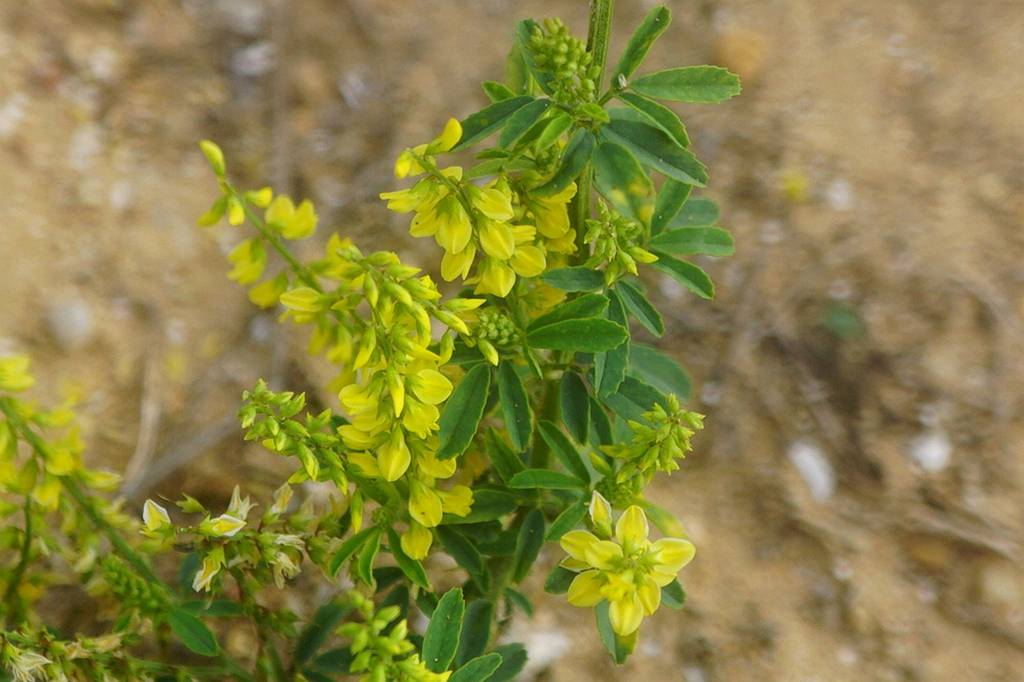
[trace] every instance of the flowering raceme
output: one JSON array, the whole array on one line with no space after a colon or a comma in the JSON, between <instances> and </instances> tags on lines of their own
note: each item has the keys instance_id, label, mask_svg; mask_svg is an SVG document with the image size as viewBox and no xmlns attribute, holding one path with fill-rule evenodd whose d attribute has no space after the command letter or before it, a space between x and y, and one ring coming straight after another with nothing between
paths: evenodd
<instances>
[{"instance_id":1,"label":"flowering raceme","mask_svg":"<svg viewBox=\"0 0 1024 682\"><path fill-rule=\"evenodd\" d=\"M575 248L566 205L575 193L575 184L551 197L522 197L513 191L507 179L500 175L482 186L465 181L462 167L454 166L440 169L434 155L449 151L458 143L462 133L460 124L452 118L439 137L430 143L402 152L395 165L396 177L428 174L409 189L382 193L380 197L388 202L388 208L397 212L415 212L409 232L415 237L433 237L445 252L441 265L442 278L449 281L459 278L476 284L475 293L506 297L512 289L517 277L531 278L540 275L548 265L548 253L571 253Z\"/></svg>"},{"instance_id":2,"label":"flowering raceme","mask_svg":"<svg viewBox=\"0 0 1024 682\"><path fill-rule=\"evenodd\" d=\"M678 572L694 557L695 549L690 541L680 538L665 538L652 542L648 540L649 529L646 515L640 507L633 505L626 509L615 525L614 535L611 530L611 506L599 493L595 492L590 505L590 517L597 534L582 530L569 531L560 540L561 546L570 556L561 563L562 567L579 572L569 587L568 599L574 606L591 607L603 601L609 601L609 617L614 630L620 637L628 637L638 630L644 617L654 614L661 602L661 588L672 582Z\"/></svg>"}]
</instances>

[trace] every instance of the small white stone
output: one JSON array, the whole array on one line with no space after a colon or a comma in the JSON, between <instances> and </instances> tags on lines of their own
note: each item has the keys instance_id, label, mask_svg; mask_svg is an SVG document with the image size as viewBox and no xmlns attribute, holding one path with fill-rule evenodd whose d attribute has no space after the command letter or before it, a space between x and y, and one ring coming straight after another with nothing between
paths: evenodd
<instances>
[{"instance_id":1,"label":"small white stone","mask_svg":"<svg viewBox=\"0 0 1024 682\"><path fill-rule=\"evenodd\" d=\"M722 387L718 382L710 381L701 386L700 397L702 403L710 406L714 406L720 403L722 395Z\"/></svg>"},{"instance_id":2,"label":"small white stone","mask_svg":"<svg viewBox=\"0 0 1024 682\"><path fill-rule=\"evenodd\" d=\"M950 463L953 447L951 440L944 431L934 430L925 433L912 440L909 446L909 455L921 468L928 472L935 473L944 470Z\"/></svg>"},{"instance_id":3,"label":"small white stone","mask_svg":"<svg viewBox=\"0 0 1024 682\"><path fill-rule=\"evenodd\" d=\"M528 653L528 661L522 673L522 679L532 679L560 659L568 652L570 644L569 638L561 630L541 628L530 628L521 635L521 640Z\"/></svg>"},{"instance_id":4,"label":"small white stone","mask_svg":"<svg viewBox=\"0 0 1024 682\"><path fill-rule=\"evenodd\" d=\"M11 136L16 130L18 126L25 117L25 107L27 100L26 96L22 93L18 92L7 98L0 106L0 139Z\"/></svg>"},{"instance_id":5,"label":"small white stone","mask_svg":"<svg viewBox=\"0 0 1024 682\"><path fill-rule=\"evenodd\" d=\"M262 76L271 70L276 62L276 57L274 47L270 42L259 42L241 49L234 53L231 60L231 68L234 73L240 76L252 78Z\"/></svg>"},{"instance_id":6,"label":"small white stone","mask_svg":"<svg viewBox=\"0 0 1024 682\"><path fill-rule=\"evenodd\" d=\"M847 180L839 178L833 181L828 187L826 191L826 197L829 204L833 210L843 212L848 211L854 206L854 194L851 186Z\"/></svg>"},{"instance_id":7,"label":"small white stone","mask_svg":"<svg viewBox=\"0 0 1024 682\"><path fill-rule=\"evenodd\" d=\"M782 241L784 237L784 229L781 221L772 219L764 221L761 226L759 236L760 241L764 244L776 244Z\"/></svg>"},{"instance_id":8,"label":"small white stone","mask_svg":"<svg viewBox=\"0 0 1024 682\"><path fill-rule=\"evenodd\" d=\"M92 166L97 155L101 152L103 145L103 129L97 124L89 123L78 127L72 135L68 150L68 164L77 171L86 171Z\"/></svg>"},{"instance_id":9,"label":"small white stone","mask_svg":"<svg viewBox=\"0 0 1024 682\"><path fill-rule=\"evenodd\" d=\"M707 676L703 668L695 665L692 665L684 667L683 672L685 682L707 682Z\"/></svg>"},{"instance_id":10,"label":"small white stone","mask_svg":"<svg viewBox=\"0 0 1024 682\"><path fill-rule=\"evenodd\" d=\"M801 440L791 444L788 450L787 455L807 485L813 498L819 502L825 502L835 493L836 481L834 469L821 448L812 442Z\"/></svg>"},{"instance_id":11,"label":"small white stone","mask_svg":"<svg viewBox=\"0 0 1024 682\"><path fill-rule=\"evenodd\" d=\"M49 307L46 313L46 319L49 331L62 350L69 351L84 346L92 338L94 329L94 321L91 309L87 303L81 300L75 299L56 303Z\"/></svg>"}]
</instances>

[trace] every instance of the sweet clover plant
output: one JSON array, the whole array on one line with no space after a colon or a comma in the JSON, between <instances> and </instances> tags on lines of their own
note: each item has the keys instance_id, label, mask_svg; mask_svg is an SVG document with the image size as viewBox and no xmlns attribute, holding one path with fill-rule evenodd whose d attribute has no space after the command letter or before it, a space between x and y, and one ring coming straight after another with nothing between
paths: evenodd
<instances>
[{"instance_id":1,"label":"sweet clover plant","mask_svg":"<svg viewBox=\"0 0 1024 682\"><path fill-rule=\"evenodd\" d=\"M501 636L516 611L532 616L530 575L552 563L543 588L595 613L597 633L617 663L633 652L645 618L663 606L681 608L685 596L676 576L696 552L677 520L643 496L652 479L677 469L703 419L680 405L689 390L685 373L669 356L632 338L635 328L659 338L666 326L642 285L643 270L665 273L702 299L714 296L712 281L699 266L678 256L731 254L732 237L717 226L714 203L690 195L709 179L677 114L662 102L715 103L740 93L738 78L724 69L702 65L635 74L671 18L666 7L654 8L635 31L615 66L605 67L612 1L593 0L586 44L555 19L519 23L504 82L483 83L490 104L461 121L450 119L435 139L403 150L394 165L399 186L380 195L392 211L410 216L409 233L436 242L442 285L390 251L365 251L338 233L327 238L321 255L303 261L291 245L315 234L319 220L312 202L232 184L222 150L207 140L200 145L219 183L220 196L199 222L206 227L224 220L247 231L230 254L230 278L247 288L251 301L308 330L310 353L324 355L337 371L327 390L339 398L334 408L260 382L243 394L239 417L246 438L287 459L294 471L269 499L254 501L237 487L227 507L211 509L186 494L173 503L147 499L138 517L123 510L116 498L117 476L83 467L72 402L47 410L22 397L34 382L25 356L0 358L0 675L12 680L328 680L494 682L513 679L526 662L525 650ZM46 598L78 587L96 610L88 633L63 632L47 624ZM233 656L219 639L238 626L251 629L256 647ZM430 558L445 553L466 577L456 585Z\"/></svg>"}]
</instances>

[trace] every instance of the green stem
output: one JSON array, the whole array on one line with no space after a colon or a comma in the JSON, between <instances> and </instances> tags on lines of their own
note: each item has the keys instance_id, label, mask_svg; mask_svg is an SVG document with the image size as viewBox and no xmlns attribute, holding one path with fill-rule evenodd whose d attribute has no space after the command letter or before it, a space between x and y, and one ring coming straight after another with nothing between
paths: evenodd
<instances>
[{"instance_id":1,"label":"green stem","mask_svg":"<svg viewBox=\"0 0 1024 682\"><path fill-rule=\"evenodd\" d=\"M587 49L591 57L591 65L597 67L598 73L595 81L596 91L600 92L602 86L610 36L614 0L591 0L587 45ZM593 172L592 166L588 164L577 179L577 190L570 207L570 219L573 227L576 231L576 254L573 262L580 264L586 260L586 245L584 241L586 225L586 221L589 217Z\"/></svg>"},{"instance_id":2,"label":"green stem","mask_svg":"<svg viewBox=\"0 0 1024 682\"><path fill-rule=\"evenodd\" d=\"M4 620L4 627L7 627L8 619L12 618L19 623L23 617L20 601L16 605L17 593L30 558L33 531L32 526L32 499L30 494L26 494L24 505L24 536L19 561L12 574L5 590L3 601L7 606L7 614Z\"/></svg>"}]
</instances>

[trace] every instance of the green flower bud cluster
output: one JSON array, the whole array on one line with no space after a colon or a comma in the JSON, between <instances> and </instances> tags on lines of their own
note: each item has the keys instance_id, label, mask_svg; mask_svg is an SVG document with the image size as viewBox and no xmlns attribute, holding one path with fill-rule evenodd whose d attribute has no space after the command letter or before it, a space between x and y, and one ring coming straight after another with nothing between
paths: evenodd
<instances>
[{"instance_id":1,"label":"green flower bud cluster","mask_svg":"<svg viewBox=\"0 0 1024 682\"><path fill-rule=\"evenodd\" d=\"M354 656L350 668L351 673L362 673L361 682L444 682L450 676L451 672L435 673L428 670L416 652L416 647L408 639L408 625L406 619L396 620L402 611L395 605L376 610L372 600L354 591L349 598L355 608L363 618L363 622L349 622L338 628L338 634L351 640L350 650Z\"/></svg>"},{"instance_id":2,"label":"green flower bud cluster","mask_svg":"<svg viewBox=\"0 0 1024 682\"><path fill-rule=\"evenodd\" d=\"M348 481L340 455L344 447L331 422L331 410L326 410L315 416L307 414L304 422L294 418L305 406L305 396L288 391L278 393L272 392L264 381L260 380L254 388L243 393L244 404L239 414L242 427L246 429L245 440L260 440L264 447L279 454L296 457L300 462L302 468L292 476L291 482L298 482L307 478L314 481L332 480L341 488L346 488Z\"/></svg>"},{"instance_id":3,"label":"green flower bud cluster","mask_svg":"<svg viewBox=\"0 0 1024 682\"><path fill-rule=\"evenodd\" d=\"M121 559L113 555L108 555L102 559L100 565L103 581L117 599L126 607L137 610L145 614L152 614L157 613L166 608L168 601L165 593L158 585L144 579Z\"/></svg>"},{"instance_id":4,"label":"green flower bud cluster","mask_svg":"<svg viewBox=\"0 0 1024 682\"><path fill-rule=\"evenodd\" d=\"M667 407L657 404L643 415L644 422L628 421L633 437L621 445L608 446L604 450L612 456L626 461L616 474L617 480L621 482L637 479L645 485L657 471L669 473L679 468L677 460L683 458L692 448L691 439L703 426L703 415L682 409L675 394L667 394Z\"/></svg>"},{"instance_id":5,"label":"green flower bud cluster","mask_svg":"<svg viewBox=\"0 0 1024 682\"><path fill-rule=\"evenodd\" d=\"M633 477L621 480L613 476L606 476L596 485L596 490L608 500L613 507L620 509L626 508L635 502L640 496L643 488L641 479Z\"/></svg>"},{"instance_id":6,"label":"green flower bud cluster","mask_svg":"<svg viewBox=\"0 0 1024 682\"><path fill-rule=\"evenodd\" d=\"M497 365L499 360L499 350L508 349L520 342L520 332L510 317L503 312L495 308L483 309L478 315L476 323L473 325L470 336L464 338L468 346L478 348L491 364Z\"/></svg>"},{"instance_id":7,"label":"green flower bud cluster","mask_svg":"<svg viewBox=\"0 0 1024 682\"><path fill-rule=\"evenodd\" d=\"M125 641L130 636L119 633L113 633L95 637L79 636L72 640L60 640L49 630L24 627L14 631L0 631L0 672L10 673L11 677L4 677L19 682L30 682L36 680L118 680L127 679L145 681L152 680L151 669L147 670L127 653L127 647L135 642Z\"/></svg>"},{"instance_id":8,"label":"green flower bud cluster","mask_svg":"<svg viewBox=\"0 0 1024 682\"><path fill-rule=\"evenodd\" d=\"M637 275L637 263L652 263L657 261L657 257L639 245L644 237L644 228L639 222L631 220L612 210L603 201L598 203L600 220L586 220L585 243L592 245L592 257L586 262L589 267L604 267L604 276L606 284L611 284L626 274Z\"/></svg>"},{"instance_id":9,"label":"green flower bud cluster","mask_svg":"<svg viewBox=\"0 0 1024 682\"><path fill-rule=\"evenodd\" d=\"M550 18L535 26L529 41L529 48L540 71L551 76L552 97L555 101L572 104L593 101L597 93L597 80L600 75L600 69L591 63L592 57L587 51L584 42L572 36L563 22L556 18Z\"/></svg>"}]
</instances>

